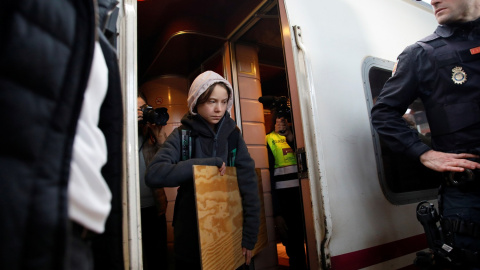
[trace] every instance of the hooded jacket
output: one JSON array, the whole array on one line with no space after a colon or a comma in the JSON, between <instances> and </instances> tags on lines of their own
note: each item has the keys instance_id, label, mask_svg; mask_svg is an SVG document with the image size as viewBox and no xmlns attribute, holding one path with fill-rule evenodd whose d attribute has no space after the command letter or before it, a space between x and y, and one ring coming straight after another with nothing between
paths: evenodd
<instances>
[{"instance_id":1,"label":"hooded jacket","mask_svg":"<svg viewBox=\"0 0 480 270\"><path fill-rule=\"evenodd\" d=\"M194 141L194 147L192 159L181 161L181 137L179 127L172 132L149 166L146 176L146 184L153 188L160 187L180 187L177 196L173 224L175 228L175 253L182 258L194 257L193 259L198 260L198 235L193 178L193 165L205 165L221 167L223 162L227 163L228 151L228 138L237 127L227 111L217 126L216 134L205 120L199 115L194 115L190 112L185 115L181 121L183 125L181 128L190 130ZM258 194L257 177L255 171L255 164L249 153L243 138L239 135L235 164L239 189L241 194L244 217L243 229L242 246L251 250L255 247L260 222L259 218L260 204ZM195 101L201 96L197 95Z\"/></svg>"}]
</instances>

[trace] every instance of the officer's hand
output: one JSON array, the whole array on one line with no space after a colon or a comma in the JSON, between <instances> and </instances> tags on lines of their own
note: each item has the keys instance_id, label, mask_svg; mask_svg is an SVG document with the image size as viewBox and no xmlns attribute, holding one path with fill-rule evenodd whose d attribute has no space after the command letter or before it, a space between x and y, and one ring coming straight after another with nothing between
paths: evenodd
<instances>
[{"instance_id":1,"label":"officer's hand","mask_svg":"<svg viewBox=\"0 0 480 270\"><path fill-rule=\"evenodd\" d=\"M244 253L242 253L245 259L245 264L248 265L250 264L252 256L252 251L247 249L248 248L242 247L242 252Z\"/></svg>"},{"instance_id":2,"label":"officer's hand","mask_svg":"<svg viewBox=\"0 0 480 270\"><path fill-rule=\"evenodd\" d=\"M288 239L288 235L287 230L288 232L288 228L285 221L283 217L279 215L274 218L275 226L276 231L280 237L280 240L285 244Z\"/></svg>"},{"instance_id":3,"label":"officer's hand","mask_svg":"<svg viewBox=\"0 0 480 270\"><path fill-rule=\"evenodd\" d=\"M420 160L423 165L433 170L440 172L450 171L455 172L462 172L466 169L470 169L472 170L476 169L480 169L480 163L474 162L466 159L469 158L479 158L479 156L471 154L464 153L458 154L447 153L431 150L429 150L420 156Z\"/></svg>"},{"instance_id":4,"label":"officer's hand","mask_svg":"<svg viewBox=\"0 0 480 270\"><path fill-rule=\"evenodd\" d=\"M225 162L223 162L221 167L219 168L219 172L222 177L224 175L226 171L226 167Z\"/></svg>"}]
</instances>

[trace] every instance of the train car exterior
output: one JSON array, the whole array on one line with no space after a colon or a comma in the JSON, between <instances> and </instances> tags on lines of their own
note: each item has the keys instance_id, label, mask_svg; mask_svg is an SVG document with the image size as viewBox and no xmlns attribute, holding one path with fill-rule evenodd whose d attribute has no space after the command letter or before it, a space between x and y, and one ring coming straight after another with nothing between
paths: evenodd
<instances>
[{"instance_id":1,"label":"train car exterior","mask_svg":"<svg viewBox=\"0 0 480 270\"><path fill-rule=\"evenodd\" d=\"M429 190L394 193L383 182L379 157L381 153L375 133L371 130L369 122L369 111L373 103L368 74L372 66L391 71L397 56L406 46L427 35L435 29L436 22L432 13L421 4L410 1L333 1L326 2L310 1L299 3L290 0L285 3L290 25L295 32L292 39L300 101L302 110L302 123L308 123L304 129L306 148L313 150L309 158L309 171L316 236L319 259L324 268L339 269L397 269L411 265L416 251L421 247L425 247L422 228L416 220L415 211L416 201L434 196L435 191Z\"/></svg>"}]
</instances>

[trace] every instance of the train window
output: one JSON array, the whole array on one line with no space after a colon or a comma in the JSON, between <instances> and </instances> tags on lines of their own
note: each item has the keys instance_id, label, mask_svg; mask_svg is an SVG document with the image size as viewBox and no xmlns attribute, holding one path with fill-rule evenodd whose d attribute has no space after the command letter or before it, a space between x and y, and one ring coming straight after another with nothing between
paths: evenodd
<instances>
[{"instance_id":1,"label":"train window","mask_svg":"<svg viewBox=\"0 0 480 270\"><path fill-rule=\"evenodd\" d=\"M431 7L431 1L429 0L420 0L422 1L414 0L418 2L419 2L419 3L424 5L428 7Z\"/></svg>"},{"instance_id":2,"label":"train window","mask_svg":"<svg viewBox=\"0 0 480 270\"><path fill-rule=\"evenodd\" d=\"M372 127L377 163L377 168L381 187L387 199L394 204L405 204L415 202L424 199L431 199L435 198L442 175L429 169L422 165L419 161L410 159L404 155L392 152L382 141ZM384 84L391 76L394 63L390 61L383 60L372 57L367 57L364 63L363 70L363 77L369 112L373 106ZM412 103L404 114L404 118L410 127L416 130L421 140L427 144L430 144L430 131L422 102L418 99Z\"/></svg>"},{"instance_id":3,"label":"train window","mask_svg":"<svg viewBox=\"0 0 480 270\"><path fill-rule=\"evenodd\" d=\"M431 1L429 0L411 0L413 3L427 10L432 10Z\"/></svg>"}]
</instances>

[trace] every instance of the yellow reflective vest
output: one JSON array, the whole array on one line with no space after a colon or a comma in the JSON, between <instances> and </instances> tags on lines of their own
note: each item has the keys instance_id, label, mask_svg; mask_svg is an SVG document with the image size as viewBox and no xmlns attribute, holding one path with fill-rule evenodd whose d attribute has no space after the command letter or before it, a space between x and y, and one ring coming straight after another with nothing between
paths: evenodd
<instances>
[{"instance_id":1,"label":"yellow reflective vest","mask_svg":"<svg viewBox=\"0 0 480 270\"><path fill-rule=\"evenodd\" d=\"M286 137L277 133L271 131L266 137L266 142L273 154L275 159L275 168L279 168L298 164L297 163L295 153L286 141Z\"/></svg>"}]
</instances>

